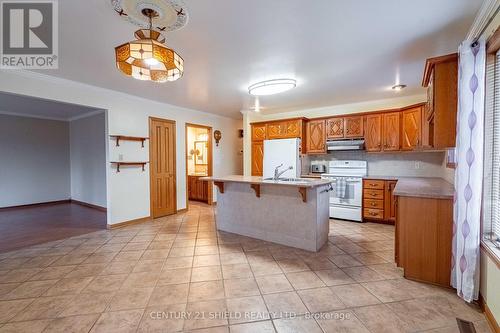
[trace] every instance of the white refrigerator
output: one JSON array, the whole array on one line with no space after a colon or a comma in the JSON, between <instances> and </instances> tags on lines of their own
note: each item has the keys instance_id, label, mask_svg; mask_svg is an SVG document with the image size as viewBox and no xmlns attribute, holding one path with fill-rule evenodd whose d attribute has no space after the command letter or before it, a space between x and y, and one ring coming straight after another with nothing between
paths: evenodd
<instances>
[{"instance_id":1,"label":"white refrigerator","mask_svg":"<svg viewBox=\"0 0 500 333\"><path fill-rule=\"evenodd\" d=\"M286 178L300 178L301 172L301 158L300 154L301 140L297 138L291 139L264 140L263 174L263 178L270 178L274 177L275 168L282 164L278 171L283 171L291 167L293 167L284 173L279 177Z\"/></svg>"}]
</instances>

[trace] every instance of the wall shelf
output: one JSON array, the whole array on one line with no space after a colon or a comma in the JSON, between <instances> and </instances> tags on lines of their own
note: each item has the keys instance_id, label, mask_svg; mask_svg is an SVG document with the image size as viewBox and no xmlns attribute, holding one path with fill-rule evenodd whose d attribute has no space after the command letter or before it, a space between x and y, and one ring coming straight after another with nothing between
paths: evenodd
<instances>
[{"instance_id":1,"label":"wall shelf","mask_svg":"<svg viewBox=\"0 0 500 333\"><path fill-rule=\"evenodd\" d=\"M120 172L120 166L140 166L142 167L142 171L145 171L145 165L149 162L126 162L116 161L112 161L111 164L115 164L117 169L117 172Z\"/></svg>"},{"instance_id":2,"label":"wall shelf","mask_svg":"<svg viewBox=\"0 0 500 333\"><path fill-rule=\"evenodd\" d=\"M132 136L116 135L111 135L109 136L116 139L116 146L120 146L119 142L121 141L119 140L126 141L140 141L143 148L144 146L144 142L150 138L146 137L136 137Z\"/></svg>"}]
</instances>

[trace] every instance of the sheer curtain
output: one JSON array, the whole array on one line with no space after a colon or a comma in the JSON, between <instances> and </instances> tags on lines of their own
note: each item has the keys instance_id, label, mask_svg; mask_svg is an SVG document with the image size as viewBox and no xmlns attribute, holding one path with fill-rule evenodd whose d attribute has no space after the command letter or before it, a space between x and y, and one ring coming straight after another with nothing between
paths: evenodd
<instances>
[{"instance_id":1,"label":"sheer curtain","mask_svg":"<svg viewBox=\"0 0 500 333\"><path fill-rule=\"evenodd\" d=\"M457 166L455 174L455 191L453 241L452 250L452 271L451 278L452 286L457 289L457 294L466 301L470 302L478 298L479 288L479 275L481 207L483 176L483 162L485 90L485 70L486 62L485 41L481 40L471 45L471 41L466 40L460 45L459 52L458 102L456 151L457 161Z\"/></svg>"}]
</instances>

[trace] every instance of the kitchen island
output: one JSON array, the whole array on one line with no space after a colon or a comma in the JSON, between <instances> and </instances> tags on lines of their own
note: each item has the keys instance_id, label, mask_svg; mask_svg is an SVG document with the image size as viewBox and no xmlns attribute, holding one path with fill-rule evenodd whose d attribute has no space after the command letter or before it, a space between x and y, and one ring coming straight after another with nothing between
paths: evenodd
<instances>
[{"instance_id":1,"label":"kitchen island","mask_svg":"<svg viewBox=\"0 0 500 333\"><path fill-rule=\"evenodd\" d=\"M209 177L203 179L211 181L218 187L216 214L217 230L233 233L279 244L316 252L327 242L329 230L329 197L330 181L319 179L291 179L275 181L262 179L262 177L244 176L228 176L224 177Z\"/></svg>"}]
</instances>

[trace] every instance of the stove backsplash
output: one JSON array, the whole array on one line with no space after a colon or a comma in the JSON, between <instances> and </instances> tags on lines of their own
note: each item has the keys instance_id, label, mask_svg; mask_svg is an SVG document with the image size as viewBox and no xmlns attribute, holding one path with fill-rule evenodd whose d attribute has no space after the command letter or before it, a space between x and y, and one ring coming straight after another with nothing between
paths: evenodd
<instances>
[{"instance_id":1,"label":"stove backsplash","mask_svg":"<svg viewBox=\"0 0 500 333\"><path fill-rule=\"evenodd\" d=\"M332 160L364 160L368 162L368 175L379 176L404 176L427 177L440 177L445 179L450 182L453 182L453 177L451 172L445 168L445 152L416 152L394 153L368 153L365 151L340 151L322 155L305 155L302 159L302 167L303 173L309 172L311 163L322 163L326 164Z\"/></svg>"}]
</instances>

